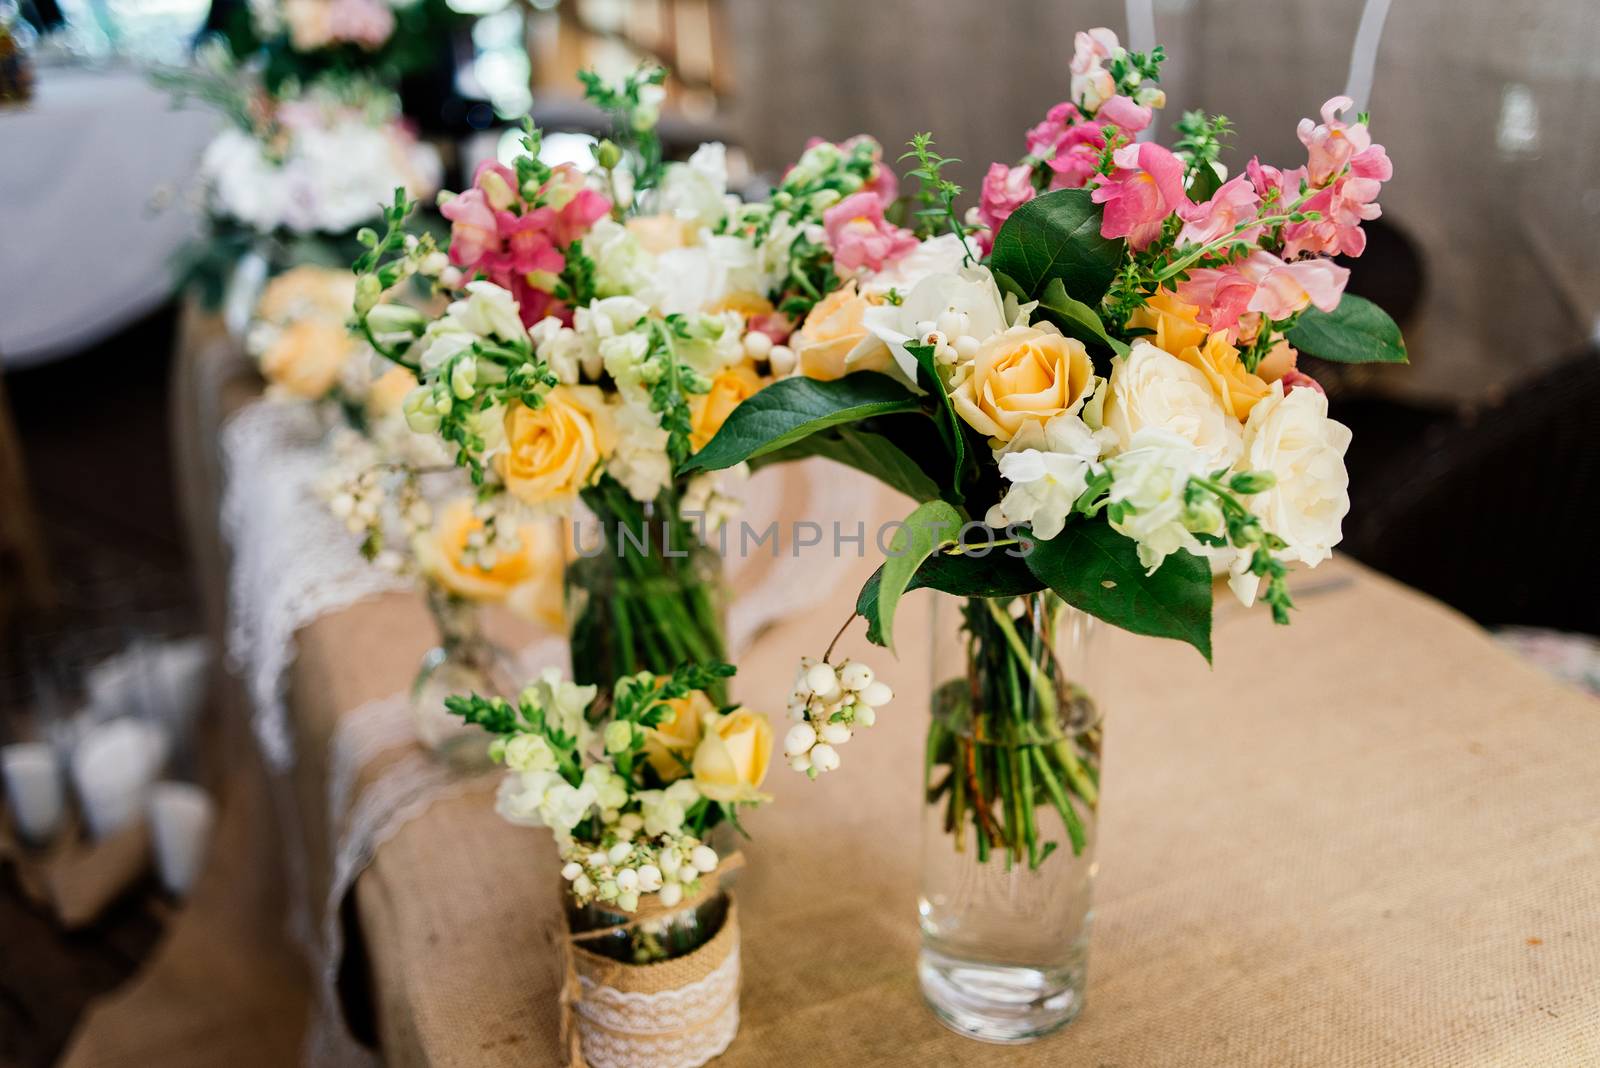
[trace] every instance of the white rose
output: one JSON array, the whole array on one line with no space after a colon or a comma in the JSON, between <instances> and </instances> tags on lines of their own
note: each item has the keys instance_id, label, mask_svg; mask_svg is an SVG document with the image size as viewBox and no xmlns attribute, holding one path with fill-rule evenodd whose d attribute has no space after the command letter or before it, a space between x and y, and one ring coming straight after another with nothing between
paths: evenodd
<instances>
[{"instance_id":1,"label":"white rose","mask_svg":"<svg viewBox=\"0 0 1600 1068\"><path fill-rule=\"evenodd\" d=\"M1242 448L1242 430L1236 418L1224 411L1202 373L1143 339L1135 340L1130 354L1113 358L1110 385L1103 411L1104 425L1114 433L1120 450L1128 450L1139 431L1153 427L1177 435L1205 456L1212 470L1230 466L1238 457Z\"/></svg>"},{"instance_id":2,"label":"white rose","mask_svg":"<svg viewBox=\"0 0 1600 1068\"><path fill-rule=\"evenodd\" d=\"M1079 496L1087 489L1089 477L1099 469L1100 442L1082 419L1072 413L1055 416L1045 423L1029 422L1001 449L995 451L1000 473L1012 484L1000 502L988 512L987 523L999 529L1013 523L1029 524L1036 537L1048 540L1060 533Z\"/></svg>"},{"instance_id":3,"label":"white rose","mask_svg":"<svg viewBox=\"0 0 1600 1068\"><path fill-rule=\"evenodd\" d=\"M1245 499L1247 507L1260 518L1265 529L1283 539L1289 547L1279 555L1313 566L1328 558L1341 537L1341 523L1350 506L1344 456L1352 438L1349 428L1328 418L1327 397L1314 389L1296 389L1285 393L1281 381L1252 410L1245 428L1241 468L1275 475L1276 485L1264 492Z\"/></svg>"},{"instance_id":4,"label":"white rose","mask_svg":"<svg viewBox=\"0 0 1600 1068\"><path fill-rule=\"evenodd\" d=\"M1186 506L1185 493L1190 477L1207 475L1210 463L1208 455L1200 451L1187 438L1160 427L1146 427L1137 431L1126 449L1106 462L1114 478L1109 495L1112 502L1126 505L1128 510L1120 521L1112 521L1113 528L1136 542L1141 563L1153 574L1169 554L1181 549L1198 552L1200 547L1186 521L1192 519Z\"/></svg>"},{"instance_id":5,"label":"white rose","mask_svg":"<svg viewBox=\"0 0 1600 1068\"><path fill-rule=\"evenodd\" d=\"M916 382L917 363L905 348L906 344L920 341L918 323L938 321L946 311L968 316L967 333L981 342L1011 326L1006 313L1006 303L989 269L979 266L950 273L933 273L918 281L899 305L884 304L868 309L862 318L866 328L888 346L901 372L908 382Z\"/></svg>"},{"instance_id":6,"label":"white rose","mask_svg":"<svg viewBox=\"0 0 1600 1068\"><path fill-rule=\"evenodd\" d=\"M599 690L594 685L582 686L562 680L560 669L551 667L545 669L540 678L522 692L522 699L543 710L548 724L577 739L579 749L586 749L593 732L584 714Z\"/></svg>"}]
</instances>

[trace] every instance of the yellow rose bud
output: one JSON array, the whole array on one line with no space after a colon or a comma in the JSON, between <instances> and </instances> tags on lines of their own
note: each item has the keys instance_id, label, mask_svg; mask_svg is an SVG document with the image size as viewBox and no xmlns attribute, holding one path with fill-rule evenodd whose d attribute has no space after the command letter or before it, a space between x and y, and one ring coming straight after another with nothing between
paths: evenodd
<instances>
[{"instance_id":1,"label":"yellow rose bud","mask_svg":"<svg viewBox=\"0 0 1600 1068\"><path fill-rule=\"evenodd\" d=\"M475 516L471 498L458 498L441 509L432 528L416 536L413 547L419 568L426 576L453 594L478 602L503 602L518 614L557 630L563 627L562 592L563 557L560 532L554 522L524 524L516 530L514 551L502 543L495 548L492 567L485 568L467 559L468 538L486 528L484 522Z\"/></svg>"},{"instance_id":2,"label":"yellow rose bud","mask_svg":"<svg viewBox=\"0 0 1600 1068\"><path fill-rule=\"evenodd\" d=\"M1245 421L1254 405L1270 391L1270 385L1257 375L1246 370L1235 348L1220 335L1211 335L1201 347L1190 346L1177 353L1179 359L1202 373L1225 411L1232 413L1241 422Z\"/></svg>"},{"instance_id":3,"label":"yellow rose bud","mask_svg":"<svg viewBox=\"0 0 1600 1068\"><path fill-rule=\"evenodd\" d=\"M756 372L753 362L747 360L720 371L713 379L708 393L690 397L691 421L691 446L696 452L706 446L738 405L763 388L768 383Z\"/></svg>"},{"instance_id":4,"label":"yellow rose bud","mask_svg":"<svg viewBox=\"0 0 1600 1068\"><path fill-rule=\"evenodd\" d=\"M715 715L715 710L709 698L702 691L693 691L687 696L663 702L668 711L666 717L654 727L647 729L644 753L648 764L664 782L671 782L684 776L702 738L702 718L708 715Z\"/></svg>"},{"instance_id":5,"label":"yellow rose bud","mask_svg":"<svg viewBox=\"0 0 1600 1068\"><path fill-rule=\"evenodd\" d=\"M1180 300L1171 290L1161 289L1130 315L1128 323L1130 328L1139 328L1154 331L1145 338L1167 353L1177 353L1188 347L1200 347L1204 342L1208 331L1197 319L1198 307Z\"/></svg>"},{"instance_id":6,"label":"yellow rose bud","mask_svg":"<svg viewBox=\"0 0 1600 1068\"><path fill-rule=\"evenodd\" d=\"M725 715L708 714L702 719L703 734L693 758L694 781L701 794L715 801L728 802L754 802L767 800L758 790L767 773L773 741L773 732L765 716L740 708Z\"/></svg>"},{"instance_id":7,"label":"yellow rose bud","mask_svg":"<svg viewBox=\"0 0 1600 1068\"><path fill-rule=\"evenodd\" d=\"M968 424L989 437L1006 443L1029 421L1042 423L1057 415L1078 410L1093 376L1092 364L1082 343L1046 327L1015 326L985 341L974 356L972 371L951 395L955 410Z\"/></svg>"},{"instance_id":8,"label":"yellow rose bud","mask_svg":"<svg viewBox=\"0 0 1600 1068\"><path fill-rule=\"evenodd\" d=\"M523 502L536 505L571 499L597 476L600 463L612 449L610 423L602 392L593 386L559 386L549 391L542 406L534 410L516 402L509 406L504 417L505 451L496 457L497 469L509 492Z\"/></svg>"},{"instance_id":9,"label":"yellow rose bud","mask_svg":"<svg viewBox=\"0 0 1600 1068\"><path fill-rule=\"evenodd\" d=\"M802 375L823 381L838 379L849 373L863 370L887 372L894 362L887 346L865 328L864 316L873 301L857 292L853 281L814 306L799 330L789 338L789 347L795 353Z\"/></svg>"}]
</instances>

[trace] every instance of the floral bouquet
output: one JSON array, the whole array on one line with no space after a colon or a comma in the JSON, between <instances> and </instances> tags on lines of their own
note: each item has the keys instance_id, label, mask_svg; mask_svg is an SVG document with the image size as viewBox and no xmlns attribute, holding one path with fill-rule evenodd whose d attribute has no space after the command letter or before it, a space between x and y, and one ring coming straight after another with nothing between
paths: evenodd
<instances>
[{"instance_id":1,"label":"floral bouquet","mask_svg":"<svg viewBox=\"0 0 1600 1068\"><path fill-rule=\"evenodd\" d=\"M724 879L739 865L739 855L709 844L722 827L738 827L741 810L771 800L759 791L770 759L773 735L765 717L738 707L718 708L710 696L734 670L729 664L681 665L668 675L641 673L621 678L602 696L598 688L563 681L552 669L511 701L474 695L450 698L450 711L494 734L490 753L509 769L497 796L497 811L511 823L550 828L560 854L570 933L563 943L568 966L569 1035L579 1064L698 1064L724 1049L737 1030L738 929Z\"/></svg>"},{"instance_id":2,"label":"floral bouquet","mask_svg":"<svg viewBox=\"0 0 1600 1068\"><path fill-rule=\"evenodd\" d=\"M581 681L605 684L622 674L720 660L725 653L717 565L701 538L732 508L727 486L714 475L675 474L739 406L797 365L797 354L783 343L795 322L840 284L825 213L853 195L883 209L876 190L893 179L869 141L811 147L764 205L729 196L722 146L706 145L684 163L664 163L654 129L660 98L660 71L642 70L616 86L587 77L589 97L617 117L615 137L596 146L593 168L550 167L539 159L540 137L532 128L513 162L481 164L470 189L440 200L452 228L448 250L403 229L410 204L397 196L384 234L366 233L356 300L357 325L378 352L412 371L420 382L404 403L411 426L446 440L484 494L505 494L532 508L568 513L580 500L599 528L569 572L573 661ZM382 299L393 286L419 276L451 299L445 313L433 318Z\"/></svg>"},{"instance_id":3,"label":"floral bouquet","mask_svg":"<svg viewBox=\"0 0 1600 1068\"><path fill-rule=\"evenodd\" d=\"M1288 568L1328 559L1349 506L1344 456L1351 432L1329 417L1325 392L1298 365L1299 353L1339 362L1404 362L1405 350L1395 324L1373 304L1343 292L1349 271L1331 257L1359 255L1390 161L1343 97L1298 127L1307 161L1285 170L1253 160L1232 178L1220 157L1228 122L1197 112L1183 116L1173 148L1136 139L1165 99L1156 83L1163 53L1129 54L1106 29L1077 35L1070 97L1028 132L1023 160L989 168L977 207L963 216L930 137L912 140L918 227L907 231L852 197L826 214L840 284L815 305L790 340L802 374L772 384L734 409L711 441L677 467L686 476L766 459L819 454L860 468L918 500L856 604L874 642L893 648L895 612L905 591L925 586L954 597L955 636L935 648L936 679L924 785L930 814L923 906L923 988L941 1016L966 1033L1014 1041L1060 1026L1081 1004L1082 950L1099 775L1100 715L1084 677L1083 641L1096 619L1139 634L1182 640L1211 658L1212 573L1220 570L1243 603L1264 600L1278 623L1289 621ZM872 705L826 657L803 664L788 706L797 723L785 743L790 766L814 777L838 765L837 748ZM994 984L974 983L975 969L993 971Z\"/></svg>"},{"instance_id":4,"label":"floral bouquet","mask_svg":"<svg viewBox=\"0 0 1600 1068\"><path fill-rule=\"evenodd\" d=\"M259 59L267 88L276 94L287 85L308 85L317 81L374 80L394 88L400 77L426 67L448 48L448 33L465 18L444 0L249 0L223 28L227 46L237 59Z\"/></svg>"}]
</instances>

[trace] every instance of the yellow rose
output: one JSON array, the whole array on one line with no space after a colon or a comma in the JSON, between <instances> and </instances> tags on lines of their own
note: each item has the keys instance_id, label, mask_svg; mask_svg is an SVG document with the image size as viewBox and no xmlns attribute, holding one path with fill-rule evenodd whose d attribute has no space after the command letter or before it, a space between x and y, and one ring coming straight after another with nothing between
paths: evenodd
<instances>
[{"instance_id":1,"label":"yellow rose","mask_svg":"<svg viewBox=\"0 0 1600 1068\"><path fill-rule=\"evenodd\" d=\"M350 271L312 265L300 265L271 278L256 305L255 317L269 322L286 323L293 320L310 317L333 319L342 324L352 313L356 287L356 276Z\"/></svg>"},{"instance_id":2,"label":"yellow rose","mask_svg":"<svg viewBox=\"0 0 1600 1068\"><path fill-rule=\"evenodd\" d=\"M1189 346L1176 354L1179 359L1202 373L1225 410L1231 412L1241 422L1247 419L1250 411L1269 391L1270 386L1257 375L1246 370L1235 348L1220 335L1215 334L1207 338L1203 347Z\"/></svg>"},{"instance_id":3,"label":"yellow rose","mask_svg":"<svg viewBox=\"0 0 1600 1068\"><path fill-rule=\"evenodd\" d=\"M706 446L738 405L763 388L767 383L756 370L752 361L746 360L722 370L712 379L710 390L705 394L692 396L690 400L691 422L691 446L696 452Z\"/></svg>"},{"instance_id":4,"label":"yellow rose","mask_svg":"<svg viewBox=\"0 0 1600 1068\"><path fill-rule=\"evenodd\" d=\"M1289 371L1297 369L1297 352L1285 338L1280 337L1259 362L1255 374L1265 382L1270 384L1283 378Z\"/></svg>"},{"instance_id":5,"label":"yellow rose","mask_svg":"<svg viewBox=\"0 0 1600 1068\"><path fill-rule=\"evenodd\" d=\"M692 767L695 785L704 797L723 802L753 802L767 799L758 790L767 773L773 741L772 728L764 715L739 708L725 715L709 714L702 719L703 735L694 752Z\"/></svg>"},{"instance_id":6,"label":"yellow rose","mask_svg":"<svg viewBox=\"0 0 1600 1068\"><path fill-rule=\"evenodd\" d=\"M886 345L869 332L864 322L865 311L875 302L870 298L859 294L853 281L830 294L812 308L801 328L790 337L788 346L794 352L801 374L826 382L860 370L886 372L892 366L893 358Z\"/></svg>"},{"instance_id":7,"label":"yellow rose","mask_svg":"<svg viewBox=\"0 0 1600 1068\"><path fill-rule=\"evenodd\" d=\"M972 427L991 438L1007 442L1030 421L1042 423L1059 414L1075 411L1081 404L1093 376L1092 364L1082 343L1064 336L1050 326L1034 327L1017 325L985 341L974 357L971 372L954 391L951 399L958 414Z\"/></svg>"},{"instance_id":8,"label":"yellow rose","mask_svg":"<svg viewBox=\"0 0 1600 1068\"><path fill-rule=\"evenodd\" d=\"M708 314L717 314L730 311L737 312L748 321L773 314L775 309L771 302L758 293L746 290L740 290L729 293L706 310Z\"/></svg>"},{"instance_id":9,"label":"yellow rose","mask_svg":"<svg viewBox=\"0 0 1600 1068\"><path fill-rule=\"evenodd\" d=\"M486 568L466 559L469 538L486 526L474 513L470 498L457 498L442 508L431 529L418 535L413 548L421 571L449 592L476 602L505 603L520 615L559 631L563 627L562 594L563 555L559 530L554 522L528 523L516 529L514 550L503 541L496 545L493 566Z\"/></svg>"},{"instance_id":10,"label":"yellow rose","mask_svg":"<svg viewBox=\"0 0 1600 1068\"><path fill-rule=\"evenodd\" d=\"M628 219L624 226L646 253L658 254L685 247L695 243L696 232L692 224L687 224L668 213L650 216L639 216Z\"/></svg>"},{"instance_id":11,"label":"yellow rose","mask_svg":"<svg viewBox=\"0 0 1600 1068\"><path fill-rule=\"evenodd\" d=\"M670 782L682 777L687 771L702 737L702 719L708 715L715 716L715 708L704 692L696 690L685 697L664 701L670 716L652 728L647 728L644 752L646 760L663 782Z\"/></svg>"},{"instance_id":12,"label":"yellow rose","mask_svg":"<svg viewBox=\"0 0 1600 1068\"><path fill-rule=\"evenodd\" d=\"M337 383L347 361L354 352L354 344L342 322L332 322L322 319L306 318L294 321L279 329L260 356L260 372L269 383L297 397L312 400L325 396Z\"/></svg>"},{"instance_id":13,"label":"yellow rose","mask_svg":"<svg viewBox=\"0 0 1600 1068\"><path fill-rule=\"evenodd\" d=\"M1197 319L1198 307L1180 300L1171 290L1160 289L1129 317L1128 327L1152 330L1153 334L1144 335L1147 339L1166 352L1177 353L1188 347L1199 347L1205 342L1207 330Z\"/></svg>"},{"instance_id":14,"label":"yellow rose","mask_svg":"<svg viewBox=\"0 0 1600 1068\"><path fill-rule=\"evenodd\" d=\"M496 457L497 468L509 492L523 502L536 505L572 498L596 477L599 464L611 452L612 442L609 418L601 391L594 386L559 386L546 393L543 405L535 410L514 402L504 416L505 451Z\"/></svg>"},{"instance_id":15,"label":"yellow rose","mask_svg":"<svg viewBox=\"0 0 1600 1068\"><path fill-rule=\"evenodd\" d=\"M365 406L367 411L373 418L381 418L399 411L407 394L417 387L417 380L411 372L401 367L391 367L370 383Z\"/></svg>"}]
</instances>

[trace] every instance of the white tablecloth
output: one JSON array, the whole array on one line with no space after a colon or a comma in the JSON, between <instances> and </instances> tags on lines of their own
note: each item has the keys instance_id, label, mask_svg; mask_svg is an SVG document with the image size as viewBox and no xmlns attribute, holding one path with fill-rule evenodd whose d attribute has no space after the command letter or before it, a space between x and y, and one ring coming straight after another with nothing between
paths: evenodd
<instances>
[{"instance_id":1,"label":"white tablecloth","mask_svg":"<svg viewBox=\"0 0 1600 1068\"><path fill-rule=\"evenodd\" d=\"M46 68L39 71L36 98L24 109L0 109L0 356L8 369L43 362L94 344L161 303L173 292L172 255L198 226L189 191L200 154L221 120L195 105L173 111L166 93L149 85L143 73L125 68L100 71Z\"/></svg>"}]
</instances>

